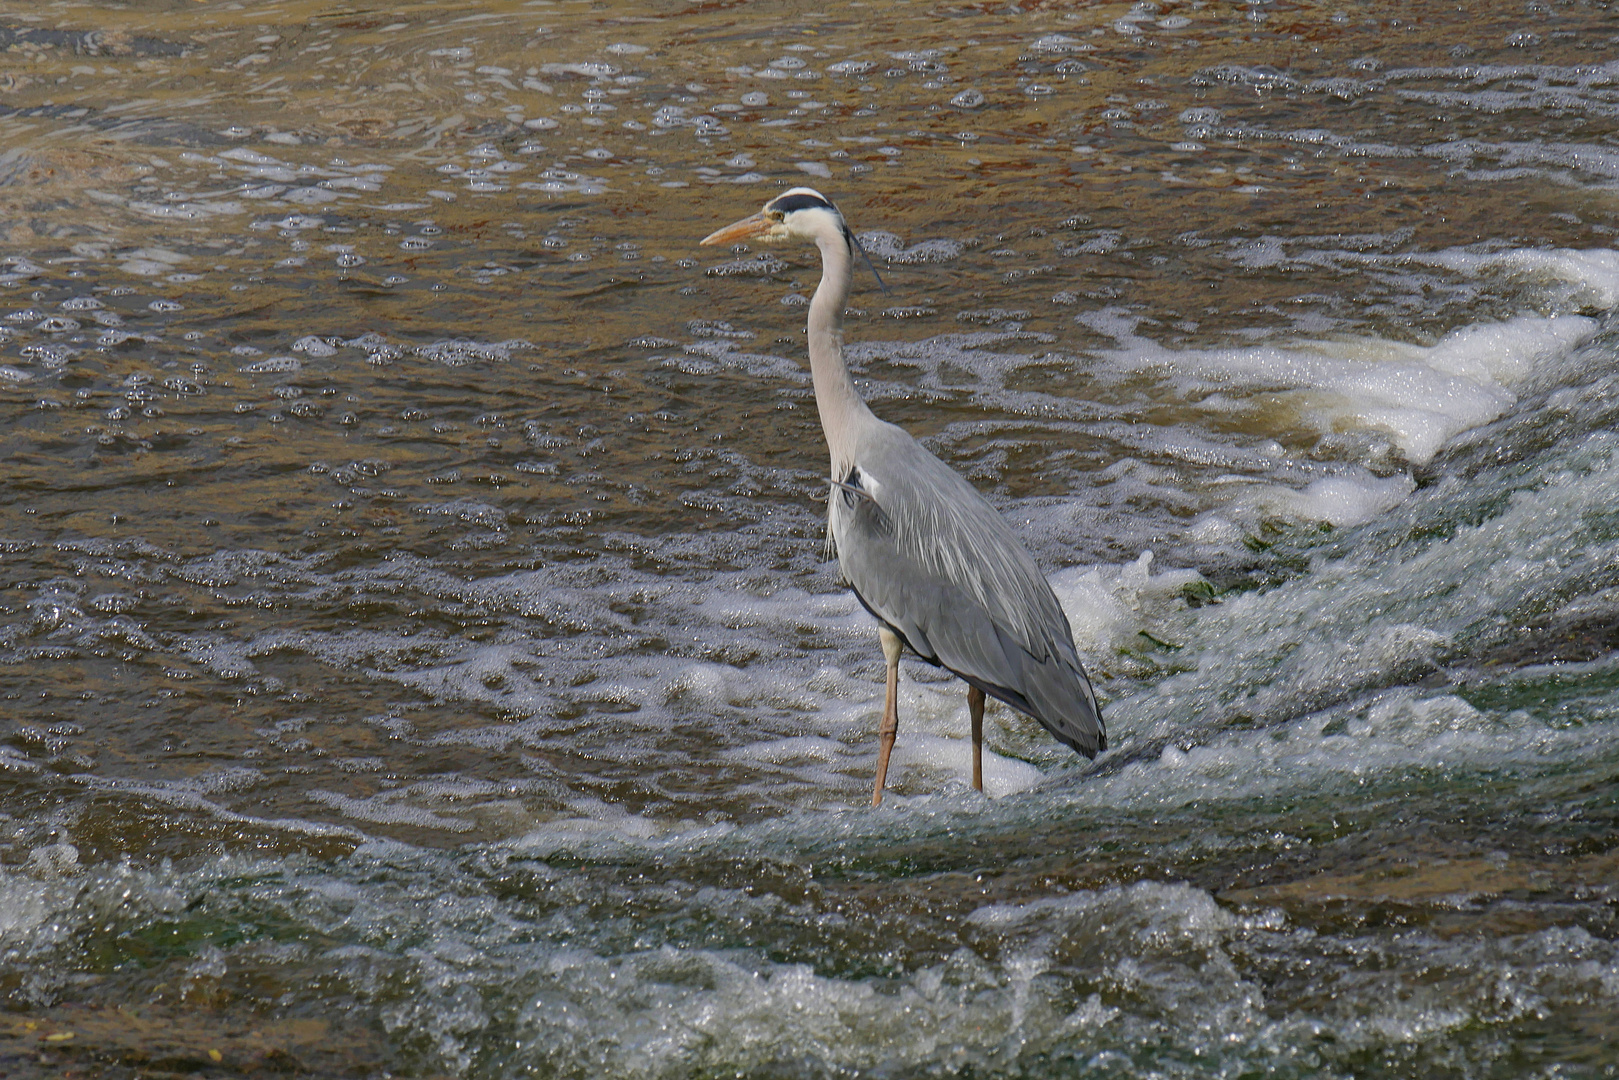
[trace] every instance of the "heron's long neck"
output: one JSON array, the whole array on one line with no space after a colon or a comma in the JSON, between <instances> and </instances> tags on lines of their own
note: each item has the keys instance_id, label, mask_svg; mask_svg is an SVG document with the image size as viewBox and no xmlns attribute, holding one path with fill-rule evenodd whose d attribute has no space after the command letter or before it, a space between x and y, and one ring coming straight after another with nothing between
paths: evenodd
<instances>
[{"instance_id":1,"label":"heron's long neck","mask_svg":"<svg viewBox=\"0 0 1619 1080\"><path fill-rule=\"evenodd\" d=\"M872 419L872 414L858 394L844 358L842 327L842 316L851 287L852 265L847 241L840 235L820 240L819 245L823 261L823 276L810 304L807 325L808 349L818 409L830 454L834 477L840 479L854 463L855 437L861 423Z\"/></svg>"}]
</instances>

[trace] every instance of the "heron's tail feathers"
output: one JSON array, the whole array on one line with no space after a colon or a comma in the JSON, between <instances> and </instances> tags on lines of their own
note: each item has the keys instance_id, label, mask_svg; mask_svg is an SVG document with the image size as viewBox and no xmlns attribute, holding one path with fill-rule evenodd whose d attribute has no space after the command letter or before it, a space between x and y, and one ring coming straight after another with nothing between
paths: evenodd
<instances>
[{"instance_id":1,"label":"heron's tail feathers","mask_svg":"<svg viewBox=\"0 0 1619 1080\"><path fill-rule=\"evenodd\" d=\"M961 670L955 673L983 692L1035 718L1058 740L1089 759L1107 748L1106 730L1092 686L1072 647L1051 649L1044 660L1037 660L997 628L1003 661L1015 669L1005 681L988 679Z\"/></svg>"}]
</instances>

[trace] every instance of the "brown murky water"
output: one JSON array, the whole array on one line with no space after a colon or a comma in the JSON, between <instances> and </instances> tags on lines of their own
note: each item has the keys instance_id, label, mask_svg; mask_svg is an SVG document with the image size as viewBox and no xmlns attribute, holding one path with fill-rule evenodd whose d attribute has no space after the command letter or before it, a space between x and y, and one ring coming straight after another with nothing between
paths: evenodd
<instances>
[{"instance_id":1,"label":"brown murky water","mask_svg":"<svg viewBox=\"0 0 1619 1080\"><path fill-rule=\"evenodd\" d=\"M871 3L0 3L0 693L0 1071L17 1076L215 1074L301 1068L327 1075L1611 1075L1619 975L1613 887L1619 460L1613 438L1619 294L1619 16L1611 3ZM819 273L812 250L700 251L696 240L796 183L836 198L886 280L858 282L847 330L862 391L1002 505L1053 577L1105 701L1116 750L1088 767L1013 714L991 714L990 800L967 791L960 695L928 670L909 668L893 809L864 814L880 666L868 623L821 557L824 451L801 355L803 307Z\"/></svg>"}]
</instances>

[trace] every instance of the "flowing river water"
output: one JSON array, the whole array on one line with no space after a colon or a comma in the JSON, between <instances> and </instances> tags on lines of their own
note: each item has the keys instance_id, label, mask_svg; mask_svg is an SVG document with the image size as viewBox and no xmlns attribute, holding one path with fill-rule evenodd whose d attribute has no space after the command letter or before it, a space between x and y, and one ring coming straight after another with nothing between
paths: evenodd
<instances>
[{"instance_id":1,"label":"flowing river water","mask_svg":"<svg viewBox=\"0 0 1619 1080\"><path fill-rule=\"evenodd\" d=\"M2 2L0 25L0 1071L9 1076L307 1073L335 1077L1612 1077L1619 1074L1619 13L1610 0L1053 2L400 2ZM713 252L697 240L796 183L837 199L887 283L858 280L846 329L861 392L989 495L1050 574L1103 702L1112 747L1090 764L999 706L988 717L987 798L971 790L963 684L907 661L890 800L867 810L883 671L873 626L824 558L825 453L802 355L805 302L819 275L813 248Z\"/></svg>"}]
</instances>

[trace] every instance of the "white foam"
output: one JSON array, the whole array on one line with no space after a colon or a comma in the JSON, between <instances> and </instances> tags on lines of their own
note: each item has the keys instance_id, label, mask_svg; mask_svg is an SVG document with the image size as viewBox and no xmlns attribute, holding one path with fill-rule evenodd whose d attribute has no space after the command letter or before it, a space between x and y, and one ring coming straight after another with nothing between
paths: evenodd
<instances>
[{"instance_id":1,"label":"white foam","mask_svg":"<svg viewBox=\"0 0 1619 1080\"><path fill-rule=\"evenodd\" d=\"M904 774L913 769L927 774L920 784L921 791L934 792L942 786L941 781L952 780L961 785L970 785L972 773L972 747L970 738L950 738L912 733L899 738L892 753L888 787L902 794L913 781ZM1044 779L1044 773L1034 765L995 753L986 747L982 756L985 796L999 798L1033 789Z\"/></svg>"},{"instance_id":2,"label":"white foam","mask_svg":"<svg viewBox=\"0 0 1619 1080\"><path fill-rule=\"evenodd\" d=\"M751 572L707 573L696 583L597 565L561 564L468 581L416 556L399 556L380 566L342 572L335 580L306 582L295 567L277 571L246 557L183 573L215 582L290 571L294 587L396 595L402 588L426 603L527 619L535 629L527 636L480 643L449 633L355 630L314 634L267 630L247 644L191 635L185 649L198 661L254 679L253 657L301 652L340 669L408 686L437 702L474 704L501 716L499 721L452 725L412 741L504 751L532 748L550 753L583 737L594 761L633 763L651 779L662 768L684 768L691 754L718 755L735 769L726 805L746 806L755 790L782 806L841 808L858 803L871 782L883 693L882 660L871 619L845 589L812 593ZM909 659L901 671L899 740L893 782L904 796L958 795L971 781L971 748L964 685L953 676ZM1150 552L1124 566L1089 567L1058 577L1058 594L1073 616L1081 650L1105 650L1185 607L1179 590L1202 579L1192 570L1153 572ZM994 702L986 715L986 788L994 798L1029 791L1052 764L1071 768L1075 760L1032 720ZM317 800L358 821L459 830L465 815L403 789L364 799L324 793ZM468 796L469 804L506 797L505 793ZM694 797L692 811L715 804L711 796ZM611 740L591 734L611 724ZM1105 626L1092 609L1106 607Z\"/></svg>"},{"instance_id":3,"label":"white foam","mask_svg":"<svg viewBox=\"0 0 1619 1080\"><path fill-rule=\"evenodd\" d=\"M20 751L8 746L0 746L0 771L6 771L14 773L38 774L43 767L31 760Z\"/></svg>"},{"instance_id":4,"label":"white foam","mask_svg":"<svg viewBox=\"0 0 1619 1080\"><path fill-rule=\"evenodd\" d=\"M28 869L36 876L47 879L72 876L80 870L80 853L75 845L65 842L57 842L35 848L29 852ZM0 930L1 937L4 930Z\"/></svg>"},{"instance_id":5,"label":"white foam","mask_svg":"<svg viewBox=\"0 0 1619 1080\"><path fill-rule=\"evenodd\" d=\"M757 742L747 747L747 755L757 760L778 764L809 762L823 764L838 761L843 757L846 749L843 744L827 738L803 736Z\"/></svg>"},{"instance_id":6,"label":"white foam","mask_svg":"<svg viewBox=\"0 0 1619 1080\"><path fill-rule=\"evenodd\" d=\"M1302 490L1245 477L1230 477L1219 510L1201 515L1191 528L1191 536L1205 544L1229 544L1253 534L1256 521L1278 518L1298 522L1322 522L1339 528L1369 522L1403 502L1416 488L1415 482L1405 474L1382 478L1357 468L1344 475L1326 477L1308 483Z\"/></svg>"},{"instance_id":7,"label":"white foam","mask_svg":"<svg viewBox=\"0 0 1619 1080\"><path fill-rule=\"evenodd\" d=\"M1200 350L1170 350L1134 332L1133 317L1115 310L1079 315L1080 321L1118 339L1122 348L1105 353L1106 360L1127 371L1160 370L1189 391L1233 387L1254 390L1282 389L1257 399L1271 402L1284 426L1293 416L1325 435L1352 429L1386 434L1411 463L1425 464L1455 435L1498 418L1517 400L1511 389L1539 368L1556 364L1597 331L1596 320L1581 316L1520 316L1498 323L1461 327L1428 346L1371 338Z\"/></svg>"},{"instance_id":8,"label":"white foam","mask_svg":"<svg viewBox=\"0 0 1619 1080\"><path fill-rule=\"evenodd\" d=\"M1082 651L1099 652L1131 642L1144 630L1152 629L1168 612L1185 607L1181 596L1186 587L1205 582L1201 574L1191 569L1171 570L1156 574L1152 573L1153 551L1144 551L1135 561L1115 566L1071 567L1050 575L1050 582L1070 622L1076 643Z\"/></svg>"},{"instance_id":9,"label":"white foam","mask_svg":"<svg viewBox=\"0 0 1619 1080\"><path fill-rule=\"evenodd\" d=\"M1451 661L1462 642L1470 653L1513 642L1525 599L1578 593L1593 567L1619 565L1619 541L1592 508L1619 505L1619 438L1601 432L1564 449L1564 464L1537 482L1524 483L1477 524L1460 523L1480 496L1456 484L1407 502L1388 525L1398 537L1438 521L1450 524L1424 542L1361 545L1342 557L1313 561L1309 573L1264 592L1244 593L1188 613L1177 622L1177 670L1110 708L1110 729L1120 750L1157 740L1194 748L1182 759L1168 754L1087 786L1093 795L1119 784L1118 797L1178 800L1237 797L1351 776L1388 774L1415 763L1487 763L1491 768L1573 754L1600 737L1596 729L1551 730L1532 715L1484 714L1455 695L1400 688Z\"/></svg>"},{"instance_id":10,"label":"white foam","mask_svg":"<svg viewBox=\"0 0 1619 1080\"><path fill-rule=\"evenodd\" d=\"M25 942L37 949L47 946L67 935L67 927L52 927L53 916L70 906L77 888L58 880L32 878L0 865L0 945L8 946L8 951Z\"/></svg>"},{"instance_id":11,"label":"white foam","mask_svg":"<svg viewBox=\"0 0 1619 1080\"><path fill-rule=\"evenodd\" d=\"M1032 929L1041 924L1059 923L1072 928L1075 923L1093 919L1116 933L1120 917L1129 925L1150 932L1170 932L1204 941L1245 925L1245 921L1224 910L1207 891L1182 883L1169 884L1143 880L1127 886L1113 886L1094 891L1088 890L1017 904L992 904L977 908L967 916L975 924L1005 930L1012 927ZM1278 916L1268 915L1262 923L1271 929L1281 925Z\"/></svg>"},{"instance_id":12,"label":"white foam","mask_svg":"<svg viewBox=\"0 0 1619 1080\"><path fill-rule=\"evenodd\" d=\"M406 801L409 795L403 792L390 792L366 798L355 797L322 790L313 790L307 795L310 799L328 806L352 820L371 823L408 826L454 832L469 832L474 824L466 819L438 814Z\"/></svg>"},{"instance_id":13,"label":"white foam","mask_svg":"<svg viewBox=\"0 0 1619 1080\"><path fill-rule=\"evenodd\" d=\"M1408 256L1411 261L1441 267L1474 276L1501 271L1542 288L1552 282L1574 287L1575 294L1567 299L1576 304L1609 310L1619 307L1619 251L1607 249L1518 249L1501 252L1476 252L1463 249Z\"/></svg>"},{"instance_id":14,"label":"white foam","mask_svg":"<svg viewBox=\"0 0 1619 1080\"><path fill-rule=\"evenodd\" d=\"M1540 176L1564 183L1588 183L1594 179L1599 186L1611 189L1619 178L1619 154L1588 143L1514 142L1493 143L1473 140L1424 146L1421 151L1426 155L1450 161L1472 161L1476 158L1494 159L1494 168L1477 167L1462 172L1470 180L1520 179L1526 176Z\"/></svg>"},{"instance_id":15,"label":"white foam","mask_svg":"<svg viewBox=\"0 0 1619 1080\"><path fill-rule=\"evenodd\" d=\"M871 257L884 259L892 263L905 265L953 261L963 252L964 246L960 241L944 238L927 239L907 246L894 234L883 231L872 231L859 234L859 242Z\"/></svg>"},{"instance_id":16,"label":"white foam","mask_svg":"<svg viewBox=\"0 0 1619 1080\"><path fill-rule=\"evenodd\" d=\"M0 866L0 942L25 965L38 964L19 992L48 1000L66 991L79 968L63 961L105 937L207 928L225 914L323 944L293 953L338 1016L377 1024L432 1068L465 1073L498 1038L506 1071L624 1076L702 1073L781 1074L784 1062L857 1075L936 1072L945 1048L952 1072L1046 1074L1053 1061L1129 1061L1161 1055L1167 1043L1251 1071L1336 1047L1334 1062L1422 1042L1444 1047L1448 1033L1489 1017L1601 1006L1618 992L1615 946L1578 926L1457 937L1413 931L1321 937L1270 907L1233 910L1202 887L1148 880L1069 892L1043 885L994 904L919 903L913 891L821 876L797 856L771 865L762 882L737 881L761 856L755 836L714 838L709 849L667 850L672 864L550 866L519 842L448 854L374 841L335 862L236 856L91 867L73 881L34 881ZM174 966L181 980L286 971L288 945L252 938L203 947ZM1273 1008L1266 991L1278 976L1304 980L1334 1008L1305 1017ZM740 858L736 868L710 876L699 860ZM907 816L847 815L893 829ZM803 874L804 888L770 882L782 872ZM895 943L892 953L870 952L873 939ZM959 874L929 878L944 891Z\"/></svg>"}]
</instances>

